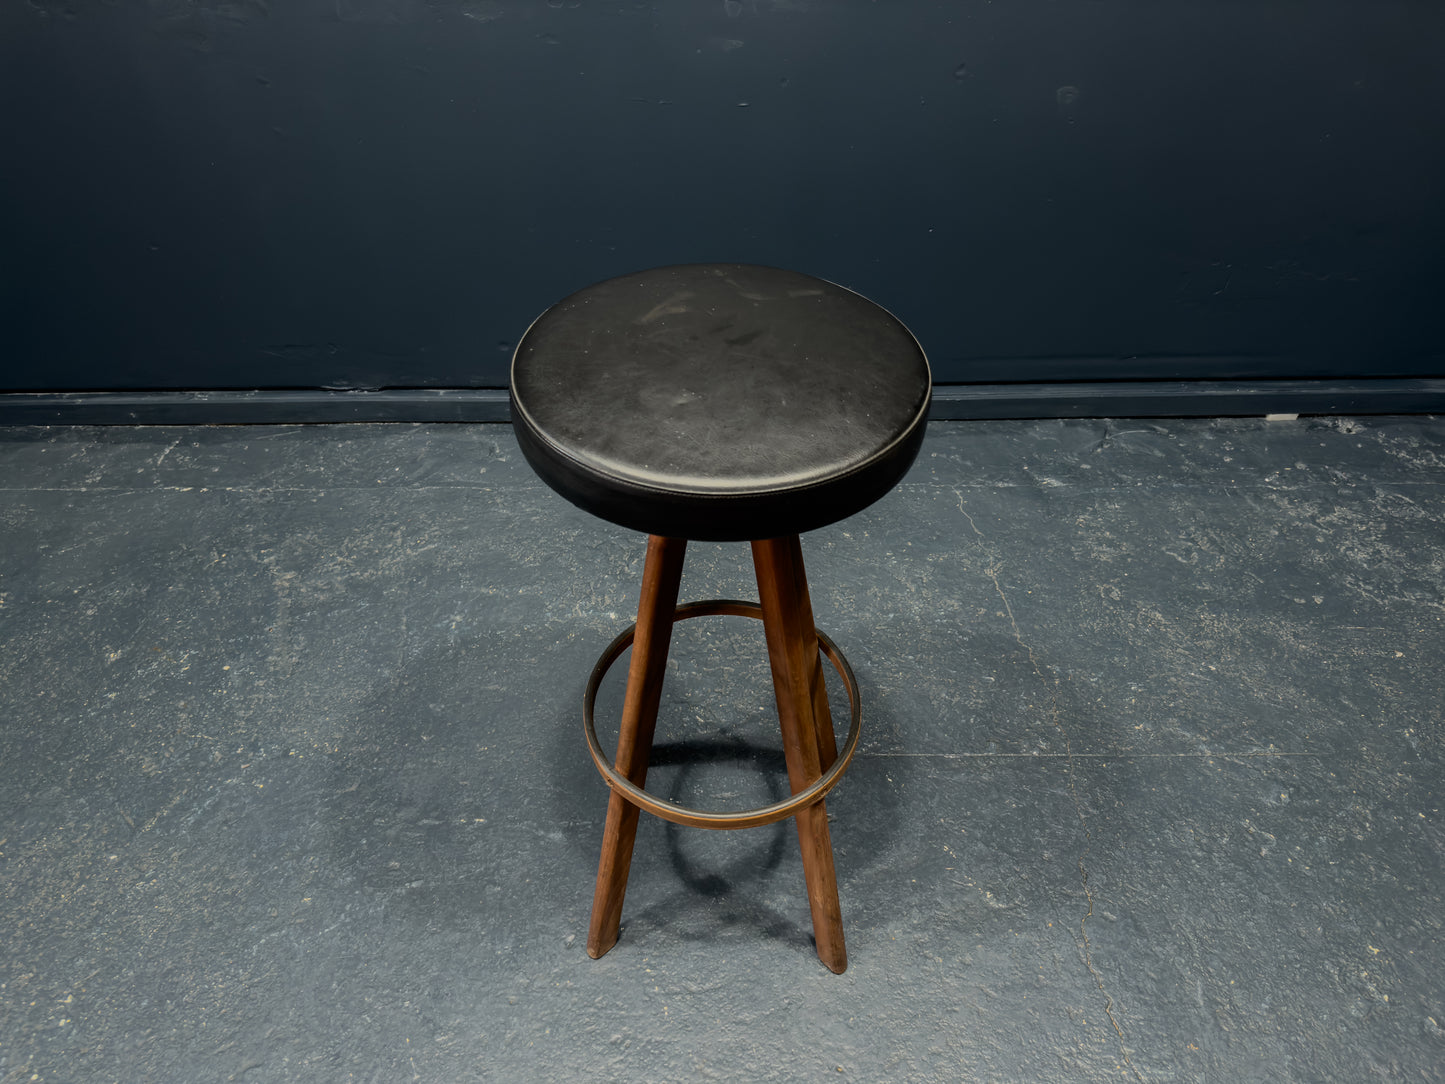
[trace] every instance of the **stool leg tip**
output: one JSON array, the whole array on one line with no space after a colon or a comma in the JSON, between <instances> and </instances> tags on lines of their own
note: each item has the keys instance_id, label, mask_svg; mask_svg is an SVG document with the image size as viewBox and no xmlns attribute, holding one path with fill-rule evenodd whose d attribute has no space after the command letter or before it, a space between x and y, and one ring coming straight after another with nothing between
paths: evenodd
<instances>
[{"instance_id":1,"label":"stool leg tip","mask_svg":"<svg viewBox=\"0 0 1445 1084\"><path fill-rule=\"evenodd\" d=\"M846 971L848 964L846 953L841 953L835 957L829 958L820 953L819 958L826 968L835 974L841 974Z\"/></svg>"},{"instance_id":2,"label":"stool leg tip","mask_svg":"<svg viewBox=\"0 0 1445 1084\"><path fill-rule=\"evenodd\" d=\"M609 939L589 939L586 948L587 955L593 959L599 959L614 947L619 937L615 935Z\"/></svg>"}]
</instances>

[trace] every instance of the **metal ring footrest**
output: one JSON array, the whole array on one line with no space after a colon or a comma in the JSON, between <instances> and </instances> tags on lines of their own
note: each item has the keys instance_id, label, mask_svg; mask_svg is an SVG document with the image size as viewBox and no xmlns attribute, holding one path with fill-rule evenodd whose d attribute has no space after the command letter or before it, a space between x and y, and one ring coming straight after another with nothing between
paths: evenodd
<instances>
[{"instance_id":1,"label":"metal ring footrest","mask_svg":"<svg viewBox=\"0 0 1445 1084\"><path fill-rule=\"evenodd\" d=\"M767 825L794 815L800 810L819 802L839 782L856 751L861 731L861 707L857 683L849 663L831 639L820 630L815 630L821 652L828 658L847 688L851 711L851 726L845 743L831 767L808 787L785 800L765 806L733 812L718 812L697 810L660 800L621 775L602 749L595 731L594 704L601 681L615 660L632 644L635 634L635 623L614 639L599 658L591 674L584 695L584 728L591 756L607 784L635 806L673 823L712 829L734 829ZM758 604L733 600L712 600L689 603L675 609L673 622L704 616L743 616L762 619L762 609Z\"/></svg>"}]
</instances>

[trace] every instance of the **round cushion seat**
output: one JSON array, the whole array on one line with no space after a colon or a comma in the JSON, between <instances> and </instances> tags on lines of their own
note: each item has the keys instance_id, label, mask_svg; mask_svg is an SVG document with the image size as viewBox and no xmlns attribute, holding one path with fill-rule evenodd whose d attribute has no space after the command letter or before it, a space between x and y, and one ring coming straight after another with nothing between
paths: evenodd
<instances>
[{"instance_id":1,"label":"round cushion seat","mask_svg":"<svg viewBox=\"0 0 1445 1084\"><path fill-rule=\"evenodd\" d=\"M695 264L659 268L615 278L581 290L544 312L520 339L511 367L512 420L523 454L541 478L574 504L609 521L653 535L699 540L740 541L802 533L852 515L888 492L912 465L924 433L932 383L926 357L909 330L887 311L848 289L804 274L740 264Z\"/></svg>"}]
</instances>

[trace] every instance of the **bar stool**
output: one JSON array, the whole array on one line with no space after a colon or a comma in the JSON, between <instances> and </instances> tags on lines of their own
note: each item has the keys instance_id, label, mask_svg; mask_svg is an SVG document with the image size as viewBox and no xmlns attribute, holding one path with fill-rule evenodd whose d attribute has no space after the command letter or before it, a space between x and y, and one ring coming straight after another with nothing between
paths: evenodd
<instances>
[{"instance_id":1,"label":"bar stool","mask_svg":"<svg viewBox=\"0 0 1445 1084\"><path fill-rule=\"evenodd\" d=\"M593 760L611 789L587 945L589 956L600 957L616 943L640 810L681 824L723 830L796 819L818 956L833 972L843 972L847 959L824 796L839 781L858 744L861 715L856 682L844 656L814 624L798 535L852 515L887 493L911 466L924 435L931 385L927 359L911 332L887 311L841 286L794 272L738 264L696 264L660 268L611 279L577 292L541 314L518 343L511 370L511 413L520 448L538 475L562 496L601 518L649 535L636 624L615 639L598 661L584 695L584 731ZM673 622L706 614L749 616L763 620L792 798L758 809L733 812L698 811L657 799L644 789ZM758 604L723 600L676 605L688 540L750 541L759 593ZM603 675L629 645L632 650L616 755L609 761L596 736L592 707ZM837 748L819 655L826 655L848 690L852 723L841 751Z\"/></svg>"}]
</instances>

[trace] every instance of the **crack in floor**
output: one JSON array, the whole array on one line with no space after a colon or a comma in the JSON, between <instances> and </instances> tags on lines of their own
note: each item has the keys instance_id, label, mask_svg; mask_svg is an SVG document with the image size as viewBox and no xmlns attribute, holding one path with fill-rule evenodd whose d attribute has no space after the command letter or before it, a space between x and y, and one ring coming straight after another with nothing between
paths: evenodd
<instances>
[{"instance_id":1,"label":"crack in floor","mask_svg":"<svg viewBox=\"0 0 1445 1084\"><path fill-rule=\"evenodd\" d=\"M958 509L963 516L967 519L971 528L977 536L983 537L983 533L977 526L972 517L964 507L965 500L963 494L958 486L954 486L953 489L954 494L958 501Z\"/></svg>"},{"instance_id":2,"label":"crack in floor","mask_svg":"<svg viewBox=\"0 0 1445 1084\"><path fill-rule=\"evenodd\" d=\"M1048 680L1031 646L1024 641L1010 603L999 581L1002 564L997 563L985 568L985 574L992 583L1003 604L1017 644L1024 649L1035 674L1049 692L1050 721L1065 743L1064 758L1068 771L1069 791L1085 840L1085 847L1077 862L1088 910L1079 920L1082 959L1104 1001L1104 1011L1118 1039L1120 1056L1136 1080L1143 1084L1143 1078L1131 1060L1122 1029L1114 1012L1114 1002L1105 987L1103 977L1094 965L1086 924L1094 914L1094 897L1089 880L1086 862L1092 850L1092 836L1076 787L1073 752L1070 734L1062 723L1057 694L1058 679Z\"/></svg>"}]
</instances>

